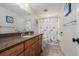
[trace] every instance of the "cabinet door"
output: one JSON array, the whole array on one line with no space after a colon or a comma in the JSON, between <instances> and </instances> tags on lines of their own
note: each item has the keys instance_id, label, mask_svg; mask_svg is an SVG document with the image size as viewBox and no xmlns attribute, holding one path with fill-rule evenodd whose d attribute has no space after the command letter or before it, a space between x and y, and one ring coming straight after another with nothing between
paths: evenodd
<instances>
[{"instance_id":1,"label":"cabinet door","mask_svg":"<svg viewBox=\"0 0 79 59\"><path fill-rule=\"evenodd\" d=\"M19 56L24 56L24 52L23 52L18 55Z\"/></svg>"},{"instance_id":2,"label":"cabinet door","mask_svg":"<svg viewBox=\"0 0 79 59\"><path fill-rule=\"evenodd\" d=\"M34 44L35 40L35 38L31 38L30 40L26 41L25 42L25 49L26 49L32 45Z\"/></svg>"},{"instance_id":3,"label":"cabinet door","mask_svg":"<svg viewBox=\"0 0 79 59\"><path fill-rule=\"evenodd\" d=\"M31 48L30 47L26 49L25 50L25 56L31 56Z\"/></svg>"},{"instance_id":4,"label":"cabinet door","mask_svg":"<svg viewBox=\"0 0 79 59\"><path fill-rule=\"evenodd\" d=\"M35 52L32 44L30 51L30 55L33 56L35 56Z\"/></svg>"},{"instance_id":5,"label":"cabinet door","mask_svg":"<svg viewBox=\"0 0 79 59\"><path fill-rule=\"evenodd\" d=\"M38 46L39 44L39 50L41 54L42 48L42 35L39 36Z\"/></svg>"},{"instance_id":6,"label":"cabinet door","mask_svg":"<svg viewBox=\"0 0 79 59\"><path fill-rule=\"evenodd\" d=\"M39 40L39 36L35 36L37 37L32 38L29 40L25 42L25 56L33 56L40 55L40 51L41 47L40 42L42 41Z\"/></svg>"},{"instance_id":7,"label":"cabinet door","mask_svg":"<svg viewBox=\"0 0 79 59\"><path fill-rule=\"evenodd\" d=\"M31 47L31 41L30 43L31 39L27 41L25 41L25 49L29 48L30 45Z\"/></svg>"},{"instance_id":8,"label":"cabinet door","mask_svg":"<svg viewBox=\"0 0 79 59\"><path fill-rule=\"evenodd\" d=\"M15 56L21 53L22 51L23 53L24 48L24 44L22 43L18 45L7 50L1 53L0 54L2 56Z\"/></svg>"},{"instance_id":9,"label":"cabinet door","mask_svg":"<svg viewBox=\"0 0 79 59\"><path fill-rule=\"evenodd\" d=\"M36 47L36 55L39 55L39 49L40 51L38 40L36 43L35 49Z\"/></svg>"},{"instance_id":10,"label":"cabinet door","mask_svg":"<svg viewBox=\"0 0 79 59\"><path fill-rule=\"evenodd\" d=\"M34 43L31 48L31 54L32 56L36 56L36 51L37 53L36 48L36 44Z\"/></svg>"},{"instance_id":11,"label":"cabinet door","mask_svg":"<svg viewBox=\"0 0 79 59\"><path fill-rule=\"evenodd\" d=\"M25 56L35 56L34 50L32 46L31 47L25 50Z\"/></svg>"},{"instance_id":12,"label":"cabinet door","mask_svg":"<svg viewBox=\"0 0 79 59\"><path fill-rule=\"evenodd\" d=\"M31 52L32 50L31 54L32 56L36 56L39 55L40 51L39 45L38 41L36 42L32 45L32 48Z\"/></svg>"}]
</instances>

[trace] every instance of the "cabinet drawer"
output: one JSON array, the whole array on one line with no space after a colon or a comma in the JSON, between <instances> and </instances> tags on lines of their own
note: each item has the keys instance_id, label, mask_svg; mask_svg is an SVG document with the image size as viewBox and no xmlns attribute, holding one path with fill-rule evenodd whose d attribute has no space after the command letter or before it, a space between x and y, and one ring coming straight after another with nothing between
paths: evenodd
<instances>
[{"instance_id":1,"label":"cabinet drawer","mask_svg":"<svg viewBox=\"0 0 79 59\"><path fill-rule=\"evenodd\" d=\"M23 50L24 46L23 44L23 43L16 46L5 51L1 53L0 54L0 55L5 56L15 56L22 52L24 49Z\"/></svg>"}]
</instances>

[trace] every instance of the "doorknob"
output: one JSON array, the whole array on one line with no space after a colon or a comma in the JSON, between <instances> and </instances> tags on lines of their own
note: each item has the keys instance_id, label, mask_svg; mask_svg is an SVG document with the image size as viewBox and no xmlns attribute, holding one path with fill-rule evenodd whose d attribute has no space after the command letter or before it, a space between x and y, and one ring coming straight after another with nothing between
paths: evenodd
<instances>
[{"instance_id":1,"label":"doorknob","mask_svg":"<svg viewBox=\"0 0 79 59\"><path fill-rule=\"evenodd\" d=\"M79 38L75 39L74 37L72 40L73 42L77 42L79 45Z\"/></svg>"}]
</instances>

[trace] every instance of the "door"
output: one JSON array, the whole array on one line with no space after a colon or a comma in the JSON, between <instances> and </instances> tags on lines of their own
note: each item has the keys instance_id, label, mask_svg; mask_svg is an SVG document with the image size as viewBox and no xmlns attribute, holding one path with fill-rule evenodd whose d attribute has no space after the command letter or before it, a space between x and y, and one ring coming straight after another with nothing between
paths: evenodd
<instances>
[{"instance_id":1,"label":"door","mask_svg":"<svg viewBox=\"0 0 79 59\"><path fill-rule=\"evenodd\" d=\"M67 16L64 17L63 15L63 27L62 25L63 29L63 33L62 38L63 36L61 43L62 43L61 46L64 53L64 55L69 56L76 56L77 54L77 44L78 46L77 42L73 42L73 38L77 39L75 38L77 38L76 32L77 34L77 24L76 20L77 22L76 17L76 4L72 3L71 6L72 6L71 11L71 13Z\"/></svg>"},{"instance_id":2,"label":"door","mask_svg":"<svg viewBox=\"0 0 79 59\"><path fill-rule=\"evenodd\" d=\"M77 38L75 39L79 38L79 4L76 4L76 13L77 25ZM77 50L77 54L79 57L79 44L76 42L75 41Z\"/></svg>"},{"instance_id":3,"label":"door","mask_svg":"<svg viewBox=\"0 0 79 59\"><path fill-rule=\"evenodd\" d=\"M67 49L69 50L68 52L66 51L67 53L69 53L69 55L79 56L79 43L78 42L79 42L79 39L78 38L79 38L79 4L76 4L74 3L72 4L72 9L74 10L72 12L73 13L70 19L72 18L72 20L70 26L68 26L69 27L69 29L66 29L69 32L67 34L71 40L72 39L72 42L70 42L70 40L69 41L67 41L67 44L68 44L68 42L70 43L70 46L68 45ZM73 41L73 38L74 38L74 41ZM74 12L74 13L73 12ZM70 34L70 35L69 35Z\"/></svg>"}]
</instances>

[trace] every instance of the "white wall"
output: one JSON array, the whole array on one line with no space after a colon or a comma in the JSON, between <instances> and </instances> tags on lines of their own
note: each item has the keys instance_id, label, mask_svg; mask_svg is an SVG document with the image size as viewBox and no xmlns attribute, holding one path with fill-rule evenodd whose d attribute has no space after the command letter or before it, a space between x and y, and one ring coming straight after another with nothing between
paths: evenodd
<instances>
[{"instance_id":1,"label":"white wall","mask_svg":"<svg viewBox=\"0 0 79 59\"><path fill-rule=\"evenodd\" d=\"M25 23L26 31L35 31L33 32L38 33L38 23L35 22L37 21L33 16L29 15L27 19L24 23Z\"/></svg>"},{"instance_id":2,"label":"white wall","mask_svg":"<svg viewBox=\"0 0 79 59\"><path fill-rule=\"evenodd\" d=\"M76 33L76 25L67 26L63 26L63 24L65 24L74 20L76 20L76 13L75 15L76 9L75 4L72 4L72 7L71 12L68 16L64 17L64 5L63 8L62 7L63 11L60 17L61 21L60 23L62 24L61 27L61 31L63 31L63 36L61 36L61 41L62 39L61 44L61 46L64 53L64 54L69 56L72 55L76 55L76 48L75 43L72 42L72 38L75 38L76 36L75 37Z\"/></svg>"},{"instance_id":3,"label":"white wall","mask_svg":"<svg viewBox=\"0 0 79 59\"><path fill-rule=\"evenodd\" d=\"M27 23L27 21L29 17L29 16L31 17L31 18L32 22L31 20L32 24L32 27L35 32L36 30L35 31L37 24L36 26L36 22L32 16L31 16L30 15L28 16L26 16L26 19L22 18L24 17L18 16L20 15L15 12L9 9L3 8L5 7L0 7L0 26L5 26L14 27L16 28L0 28L0 34L7 33L17 32L16 31L16 30L21 31L23 31L25 27L25 23L24 23L26 20ZM14 23L6 23L6 16L12 16L14 19ZM27 27L26 30L28 29ZM29 27L29 26L28 25L28 27Z\"/></svg>"},{"instance_id":4,"label":"white wall","mask_svg":"<svg viewBox=\"0 0 79 59\"><path fill-rule=\"evenodd\" d=\"M15 13L8 9L1 7L0 8L0 26L5 26L14 27L16 27L14 28L0 28L0 34L4 33L8 33L15 32L15 29L16 28L16 29L20 30L19 29L21 30L22 26L19 26L19 22L20 23L20 25L23 20L24 19L19 16L17 16L19 15ZM14 19L14 23L7 23L6 20L6 16L12 16Z\"/></svg>"}]
</instances>

